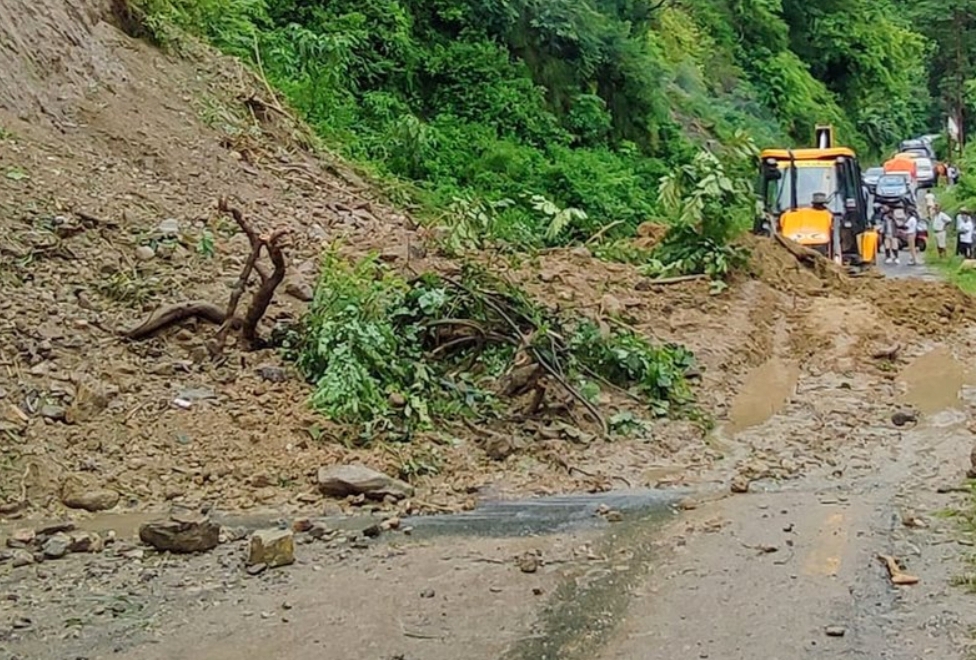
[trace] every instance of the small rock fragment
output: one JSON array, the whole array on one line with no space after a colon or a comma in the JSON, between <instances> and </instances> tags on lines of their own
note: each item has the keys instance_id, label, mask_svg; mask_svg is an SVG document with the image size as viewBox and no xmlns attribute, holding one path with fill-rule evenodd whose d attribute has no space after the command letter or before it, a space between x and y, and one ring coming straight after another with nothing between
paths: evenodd
<instances>
[{"instance_id":1,"label":"small rock fragment","mask_svg":"<svg viewBox=\"0 0 976 660\"><path fill-rule=\"evenodd\" d=\"M35 531L36 536L49 536L61 532L70 532L75 530L75 524L69 521L61 521L57 522L49 523L37 528Z\"/></svg>"},{"instance_id":2,"label":"small rock fragment","mask_svg":"<svg viewBox=\"0 0 976 660\"><path fill-rule=\"evenodd\" d=\"M393 530L400 528L401 522L398 517L392 517L383 521L380 526L384 531Z\"/></svg>"},{"instance_id":3,"label":"small rock fragment","mask_svg":"<svg viewBox=\"0 0 976 660\"><path fill-rule=\"evenodd\" d=\"M309 536L314 539L320 539L324 537L329 533L329 529L325 524L321 523L314 523L308 531Z\"/></svg>"},{"instance_id":4,"label":"small rock fragment","mask_svg":"<svg viewBox=\"0 0 976 660\"><path fill-rule=\"evenodd\" d=\"M137 259L141 261L149 261L153 259L156 255L154 249L150 246L145 245L141 245L136 248L135 254Z\"/></svg>"},{"instance_id":5,"label":"small rock fragment","mask_svg":"<svg viewBox=\"0 0 976 660\"><path fill-rule=\"evenodd\" d=\"M251 535L247 564L251 566L264 563L270 568L292 564L295 560L294 553L294 536L291 530L272 529L274 530L260 530Z\"/></svg>"},{"instance_id":6,"label":"small rock fragment","mask_svg":"<svg viewBox=\"0 0 976 660\"><path fill-rule=\"evenodd\" d=\"M605 518L607 521L612 523L619 522L623 521L623 514L619 511L615 510L611 510L606 513Z\"/></svg>"},{"instance_id":7,"label":"small rock fragment","mask_svg":"<svg viewBox=\"0 0 976 660\"><path fill-rule=\"evenodd\" d=\"M269 382L278 383L286 382L288 379L288 374L285 369L277 366L269 365L264 365L257 368L256 372L262 379Z\"/></svg>"},{"instance_id":8,"label":"small rock fragment","mask_svg":"<svg viewBox=\"0 0 976 660\"><path fill-rule=\"evenodd\" d=\"M55 421L64 421L66 413L66 407L50 404L45 404L38 409L38 413L41 417Z\"/></svg>"},{"instance_id":9,"label":"small rock fragment","mask_svg":"<svg viewBox=\"0 0 976 660\"><path fill-rule=\"evenodd\" d=\"M178 220L173 218L169 218L162 221L159 225L157 231L164 236L174 236L180 233L180 224Z\"/></svg>"},{"instance_id":10,"label":"small rock fragment","mask_svg":"<svg viewBox=\"0 0 976 660\"><path fill-rule=\"evenodd\" d=\"M267 564L262 563L258 563L247 567L246 572L250 575L255 576L260 574L267 570L268 567Z\"/></svg>"},{"instance_id":11,"label":"small rock fragment","mask_svg":"<svg viewBox=\"0 0 976 660\"><path fill-rule=\"evenodd\" d=\"M307 518L302 518L294 520L291 527L294 532L299 533L307 532L311 530L313 526L313 524L311 520Z\"/></svg>"},{"instance_id":12,"label":"small rock fragment","mask_svg":"<svg viewBox=\"0 0 976 660\"><path fill-rule=\"evenodd\" d=\"M420 597L425 599L434 598L435 594L435 590L427 588L420 592Z\"/></svg>"},{"instance_id":13,"label":"small rock fragment","mask_svg":"<svg viewBox=\"0 0 976 660\"><path fill-rule=\"evenodd\" d=\"M73 540L66 534L60 532L53 535L43 544L42 551L45 558L52 559L57 559L65 556L69 551Z\"/></svg>"},{"instance_id":14,"label":"small rock fragment","mask_svg":"<svg viewBox=\"0 0 976 660\"><path fill-rule=\"evenodd\" d=\"M541 564L541 558L537 552L528 552L518 557L517 562L520 571L524 573L533 573L537 572Z\"/></svg>"},{"instance_id":15,"label":"small rock fragment","mask_svg":"<svg viewBox=\"0 0 976 660\"><path fill-rule=\"evenodd\" d=\"M825 628L825 632L827 636L836 637L843 637L846 633L846 627L837 625L832 625Z\"/></svg>"},{"instance_id":16,"label":"small rock fragment","mask_svg":"<svg viewBox=\"0 0 976 660\"><path fill-rule=\"evenodd\" d=\"M98 534L83 531L71 534L71 540L70 551L76 553L95 553L100 552L104 548L104 544Z\"/></svg>"},{"instance_id":17,"label":"small rock fragment","mask_svg":"<svg viewBox=\"0 0 976 660\"><path fill-rule=\"evenodd\" d=\"M381 526L377 524L374 524L369 526L362 530L363 535L368 538L374 538L379 537L382 531Z\"/></svg>"},{"instance_id":18,"label":"small rock fragment","mask_svg":"<svg viewBox=\"0 0 976 660\"><path fill-rule=\"evenodd\" d=\"M198 514L181 514L172 516L170 520L155 521L143 524L139 530L139 536L141 541L158 549L178 553L189 553L209 551L219 544L220 526L210 520L207 516Z\"/></svg>"},{"instance_id":19,"label":"small rock fragment","mask_svg":"<svg viewBox=\"0 0 976 660\"><path fill-rule=\"evenodd\" d=\"M8 539L7 542L8 547L17 548L22 548L32 543L36 536L34 530L27 528L22 528L14 531Z\"/></svg>"},{"instance_id":20,"label":"small rock fragment","mask_svg":"<svg viewBox=\"0 0 976 660\"><path fill-rule=\"evenodd\" d=\"M12 553L11 563L13 567L21 567L30 565L36 562L32 553L24 549L15 549Z\"/></svg>"},{"instance_id":21,"label":"small rock fragment","mask_svg":"<svg viewBox=\"0 0 976 660\"><path fill-rule=\"evenodd\" d=\"M360 464L321 467L318 473L318 483L320 491L326 495L337 497L344 497L350 495L365 495L373 499L382 499L388 495L400 499L413 496L414 492L413 487L406 483Z\"/></svg>"},{"instance_id":22,"label":"small rock fragment","mask_svg":"<svg viewBox=\"0 0 976 660\"><path fill-rule=\"evenodd\" d=\"M92 512L103 511L114 508L120 500L120 494L115 490L103 488L98 488L89 490L78 487L66 485L62 490L61 500L64 505L70 508L81 509Z\"/></svg>"},{"instance_id":23,"label":"small rock fragment","mask_svg":"<svg viewBox=\"0 0 976 660\"><path fill-rule=\"evenodd\" d=\"M737 475L732 479L731 486L731 492L736 493L748 493L750 486L750 480L743 475Z\"/></svg>"}]
</instances>

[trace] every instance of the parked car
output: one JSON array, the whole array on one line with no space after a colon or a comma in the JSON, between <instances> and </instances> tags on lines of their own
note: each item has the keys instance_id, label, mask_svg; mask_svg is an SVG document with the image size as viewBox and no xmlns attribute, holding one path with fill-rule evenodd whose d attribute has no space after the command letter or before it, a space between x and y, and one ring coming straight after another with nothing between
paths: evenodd
<instances>
[{"instance_id":1,"label":"parked car","mask_svg":"<svg viewBox=\"0 0 976 660\"><path fill-rule=\"evenodd\" d=\"M870 194L874 195L877 184L879 180L885 173L883 167L871 167L866 170L862 176L862 181L867 187Z\"/></svg>"},{"instance_id":2,"label":"parked car","mask_svg":"<svg viewBox=\"0 0 976 660\"><path fill-rule=\"evenodd\" d=\"M919 188L930 188L935 186L937 180L934 162L929 158L925 157L915 158L917 170L917 177Z\"/></svg>"},{"instance_id":3,"label":"parked car","mask_svg":"<svg viewBox=\"0 0 976 660\"><path fill-rule=\"evenodd\" d=\"M895 205L906 207L914 207L916 203L916 195L909 176L899 173L890 173L884 175L879 179L875 189L875 201L882 204Z\"/></svg>"},{"instance_id":4,"label":"parked car","mask_svg":"<svg viewBox=\"0 0 976 660\"><path fill-rule=\"evenodd\" d=\"M935 156L934 149L931 141L923 139L911 139L902 141L899 145L899 152L906 152L917 153L921 156L934 160Z\"/></svg>"}]
</instances>

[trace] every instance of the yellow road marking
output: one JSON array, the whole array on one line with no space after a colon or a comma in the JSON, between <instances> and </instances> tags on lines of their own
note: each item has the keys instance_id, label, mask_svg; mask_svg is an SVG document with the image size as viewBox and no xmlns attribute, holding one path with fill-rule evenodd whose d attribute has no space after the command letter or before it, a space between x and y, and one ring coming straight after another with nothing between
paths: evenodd
<instances>
[{"instance_id":1,"label":"yellow road marking","mask_svg":"<svg viewBox=\"0 0 976 660\"><path fill-rule=\"evenodd\" d=\"M848 538L848 531L843 513L834 513L827 517L820 529L812 549L809 553L804 564L803 573L807 575L836 576L841 566L843 552L846 547Z\"/></svg>"}]
</instances>

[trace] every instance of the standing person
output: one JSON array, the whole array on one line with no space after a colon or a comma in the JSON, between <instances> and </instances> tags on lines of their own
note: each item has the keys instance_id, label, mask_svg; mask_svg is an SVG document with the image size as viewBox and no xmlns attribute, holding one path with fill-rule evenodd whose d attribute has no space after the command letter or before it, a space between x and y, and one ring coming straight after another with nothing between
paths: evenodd
<instances>
[{"instance_id":1,"label":"standing person","mask_svg":"<svg viewBox=\"0 0 976 660\"><path fill-rule=\"evenodd\" d=\"M927 214L927 218L930 219L934 218L935 208L937 205L937 199L935 195L931 189L926 191L924 198Z\"/></svg>"},{"instance_id":2,"label":"standing person","mask_svg":"<svg viewBox=\"0 0 976 660\"><path fill-rule=\"evenodd\" d=\"M942 210L941 205L937 204L935 207L936 213L931 226L935 239L939 257L946 258L947 236L947 227L951 224L952 220L950 216Z\"/></svg>"},{"instance_id":3,"label":"standing person","mask_svg":"<svg viewBox=\"0 0 976 660\"><path fill-rule=\"evenodd\" d=\"M972 220L967 207L963 205L960 209L956 217L955 225L956 235L956 256L963 256L961 240L960 238L964 219Z\"/></svg>"},{"instance_id":4,"label":"standing person","mask_svg":"<svg viewBox=\"0 0 976 660\"><path fill-rule=\"evenodd\" d=\"M947 179L950 187L955 185L958 181L959 175L958 169L953 165L949 164L947 168Z\"/></svg>"},{"instance_id":5,"label":"standing person","mask_svg":"<svg viewBox=\"0 0 976 660\"><path fill-rule=\"evenodd\" d=\"M892 208L885 206L882 209L882 231L884 239L885 255L885 264L899 263L898 258L899 250L898 239L896 235L897 229Z\"/></svg>"},{"instance_id":6,"label":"standing person","mask_svg":"<svg viewBox=\"0 0 976 660\"><path fill-rule=\"evenodd\" d=\"M974 231L976 228L972 217L968 214L964 215L960 214L961 221L959 224L959 240L960 252L964 259L971 259L972 257Z\"/></svg>"},{"instance_id":7,"label":"standing person","mask_svg":"<svg viewBox=\"0 0 976 660\"><path fill-rule=\"evenodd\" d=\"M905 226L906 241L909 252L909 265L917 265L916 240L919 224L919 220L915 211L909 211Z\"/></svg>"}]
</instances>

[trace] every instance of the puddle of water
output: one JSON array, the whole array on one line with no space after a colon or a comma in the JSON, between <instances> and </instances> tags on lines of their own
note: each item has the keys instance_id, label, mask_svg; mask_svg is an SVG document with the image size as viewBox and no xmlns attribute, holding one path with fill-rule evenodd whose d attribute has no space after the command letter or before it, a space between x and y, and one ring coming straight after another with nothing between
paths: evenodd
<instances>
[{"instance_id":1,"label":"puddle of water","mask_svg":"<svg viewBox=\"0 0 976 660\"><path fill-rule=\"evenodd\" d=\"M447 515L411 517L404 523L414 527L414 536L457 535L499 537L555 533L573 529L584 529L603 524L603 518L594 514L600 503L627 514L650 514L662 516L671 514L674 506L684 494L676 488L667 491L648 490L632 491L615 491L590 495L555 496L523 500L487 502L473 511Z\"/></svg>"},{"instance_id":2,"label":"puddle of water","mask_svg":"<svg viewBox=\"0 0 976 660\"><path fill-rule=\"evenodd\" d=\"M902 401L915 407L923 414L933 414L944 410L958 407L961 402L961 392L965 384L973 384L973 374L954 358L946 347L939 347L917 358L899 374L898 380L906 386L906 391Z\"/></svg>"},{"instance_id":3,"label":"puddle of water","mask_svg":"<svg viewBox=\"0 0 976 660\"><path fill-rule=\"evenodd\" d=\"M782 409L794 392L799 378L799 367L796 363L783 361L775 357L768 360L750 373L733 401L729 414L729 423L726 428L732 434L760 425Z\"/></svg>"}]
</instances>

